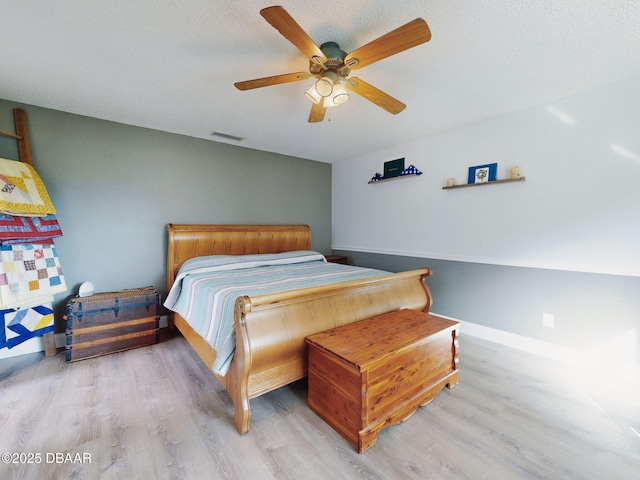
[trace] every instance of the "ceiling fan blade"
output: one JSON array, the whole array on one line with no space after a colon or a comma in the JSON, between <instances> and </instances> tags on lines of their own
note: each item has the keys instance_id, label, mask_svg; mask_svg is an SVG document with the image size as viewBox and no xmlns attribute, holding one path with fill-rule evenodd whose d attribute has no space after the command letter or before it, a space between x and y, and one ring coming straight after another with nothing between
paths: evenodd
<instances>
[{"instance_id":1,"label":"ceiling fan blade","mask_svg":"<svg viewBox=\"0 0 640 480\"><path fill-rule=\"evenodd\" d=\"M312 104L312 106L308 121L310 123L320 122L323 121L326 110L327 109L323 106L324 102L324 96L318 104Z\"/></svg>"},{"instance_id":2,"label":"ceiling fan blade","mask_svg":"<svg viewBox=\"0 0 640 480\"><path fill-rule=\"evenodd\" d=\"M311 77L311 74L304 72L299 72L297 73L292 73L279 75L244 81L234 83L235 87L241 90L246 90L263 87L285 83L293 82L307 79Z\"/></svg>"},{"instance_id":3,"label":"ceiling fan blade","mask_svg":"<svg viewBox=\"0 0 640 480\"><path fill-rule=\"evenodd\" d=\"M350 77L345 83L346 88L356 93L392 114L397 114L406 108L406 105L380 90L356 77Z\"/></svg>"},{"instance_id":4,"label":"ceiling fan blade","mask_svg":"<svg viewBox=\"0 0 640 480\"><path fill-rule=\"evenodd\" d=\"M361 47L350 53L345 57L344 62L347 67L351 69L358 69L428 41L431 39L431 32L426 22L422 18L418 18Z\"/></svg>"},{"instance_id":5,"label":"ceiling fan blade","mask_svg":"<svg viewBox=\"0 0 640 480\"><path fill-rule=\"evenodd\" d=\"M321 50L307 34L288 13L283 7L279 6L266 7L260 11L261 15L287 39L301 51L308 59L313 60L315 56L324 63L327 59Z\"/></svg>"}]
</instances>

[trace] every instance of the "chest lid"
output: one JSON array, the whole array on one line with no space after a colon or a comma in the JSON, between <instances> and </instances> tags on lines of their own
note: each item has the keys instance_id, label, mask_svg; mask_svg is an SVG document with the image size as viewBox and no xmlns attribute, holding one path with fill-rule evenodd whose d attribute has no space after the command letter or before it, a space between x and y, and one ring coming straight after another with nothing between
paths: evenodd
<instances>
[{"instance_id":1,"label":"chest lid","mask_svg":"<svg viewBox=\"0 0 640 480\"><path fill-rule=\"evenodd\" d=\"M347 362L357 367L360 371L367 370L369 366L381 362L385 358L402 350L418 344L438 332L458 326L458 322L453 321L408 308L384 314L307 337L307 343L335 354Z\"/></svg>"}]
</instances>

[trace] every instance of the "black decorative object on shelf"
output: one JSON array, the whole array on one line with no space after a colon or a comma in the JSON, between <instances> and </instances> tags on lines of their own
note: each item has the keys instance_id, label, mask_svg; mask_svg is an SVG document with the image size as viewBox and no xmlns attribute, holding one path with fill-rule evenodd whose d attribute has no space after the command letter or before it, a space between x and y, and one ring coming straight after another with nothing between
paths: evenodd
<instances>
[{"instance_id":1,"label":"black decorative object on shelf","mask_svg":"<svg viewBox=\"0 0 640 480\"><path fill-rule=\"evenodd\" d=\"M389 178L396 177L401 175L404 168L404 158L394 160L385 162L384 165L384 179Z\"/></svg>"},{"instance_id":2,"label":"black decorative object on shelf","mask_svg":"<svg viewBox=\"0 0 640 480\"><path fill-rule=\"evenodd\" d=\"M400 176L415 175L422 175L422 172L415 167L414 165L410 165L410 166L403 170Z\"/></svg>"},{"instance_id":3,"label":"black decorative object on shelf","mask_svg":"<svg viewBox=\"0 0 640 480\"><path fill-rule=\"evenodd\" d=\"M387 177L383 176L378 172L374 175L368 183L376 183L395 179L404 178L411 176L419 176L423 174L423 173L413 165L412 165L402 170L400 174L391 176L392 177Z\"/></svg>"}]
</instances>

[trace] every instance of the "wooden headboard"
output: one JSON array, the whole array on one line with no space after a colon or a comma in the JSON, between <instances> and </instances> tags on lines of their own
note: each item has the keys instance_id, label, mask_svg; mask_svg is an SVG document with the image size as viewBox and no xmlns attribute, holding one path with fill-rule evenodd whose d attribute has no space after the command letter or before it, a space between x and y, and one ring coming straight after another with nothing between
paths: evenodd
<instances>
[{"instance_id":1,"label":"wooden headboard","mask_svg":"<svg viewBox=\"0 0 640 480\"><path fill-rule=\"evenodd\" d=\"M196 256L211 255L237 255L263 253L277 253L296 250L309 250L311 243L311 234L309 225L216 225L194 224L168 224L167 288L170 289L181 266L185 261Z\"/></svg>"}]
</instances>

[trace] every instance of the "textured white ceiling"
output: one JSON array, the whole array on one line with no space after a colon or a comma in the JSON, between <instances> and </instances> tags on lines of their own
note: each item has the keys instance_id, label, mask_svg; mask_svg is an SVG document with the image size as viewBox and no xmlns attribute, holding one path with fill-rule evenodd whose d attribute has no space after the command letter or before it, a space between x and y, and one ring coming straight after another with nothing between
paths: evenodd
<instances>
[{"instance_id":1,"label":"textured white ceiling","mask_svg":"<svg viewBox=\"0 0 640 480\"><path fill-rule=\"evenodd\" d=\"M312 80L239 92L232 84L237 81L307 70L308 60L259 15L259 10L271 4L253 0L72 0L3 0L0 21L0 98L211 140L213 131L245 138L232 144L327 162L337 161L554 100L640 75L640 2L636 0L358 0L335 2L328 0L285 1L281 4L317 44L335 40L347 53L419 16L426 20L432 32L432 41L358 70L357 76L409 105L395 117L355 94L346 105L332 109L323 123L308 124L310 104L303 95Z\"/></svg>"}]
</instances>

